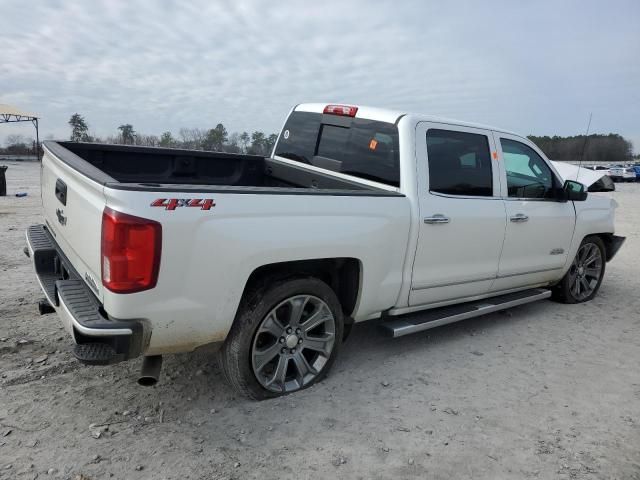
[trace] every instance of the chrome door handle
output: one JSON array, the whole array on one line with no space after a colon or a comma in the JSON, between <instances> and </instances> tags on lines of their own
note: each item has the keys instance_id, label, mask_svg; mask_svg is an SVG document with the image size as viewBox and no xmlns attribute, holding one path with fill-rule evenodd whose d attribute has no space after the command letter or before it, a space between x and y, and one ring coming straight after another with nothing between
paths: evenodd
<instances>
[{"instance_id":1,"label":"chrome door handle","mask_svg":"<svg viewBox=\"0 0 640 480\"><path fill-rule=\"evenodd\" d=\"M521 223L526 222L530 219L529 218L527 215L520 213L510 217L510 221L516 223Z\"/></svg>"},{"instance_id":2,"label":"chrome door handle","mask_svg":"<svg viewBox=\"0 0 640 480\"><path fill-rule=\"evenodd\" d=\"M424 223L427 224L445 224L450 223L450 218L445 216L446 215L438 214L434 214L433 216L424 218Z\"/></svg>"}]
</instances>

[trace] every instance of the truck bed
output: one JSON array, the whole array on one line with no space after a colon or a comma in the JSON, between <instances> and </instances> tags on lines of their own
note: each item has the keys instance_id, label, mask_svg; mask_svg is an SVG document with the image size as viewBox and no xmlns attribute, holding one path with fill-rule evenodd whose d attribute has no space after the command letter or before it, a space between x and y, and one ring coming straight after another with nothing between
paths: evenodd
<instances>
[{"instance_id":1,"label":"truck bed","mask_svg":"<svg viewBox=\"0 0 640 480\"><path fill-rule=\"evenodd\" d=\"M345 195L398 195L398 193L333 176L269 158L251 155L163 148L70 142L47 141L43 144L59 159L93 180L111 188L130 190L166 190L230 191L230 186L234 190L254 193L265 192L335 194L339 191Z\"/></svg>"},{"instance_id":2,"label":"truck bed","mask_svg":"<svg viewBox=\"0 0 640 480\"><path fill-rule=\"evenodd\" d=\"M370 265L354 282L368 285L365 295L357 299L367 308L357 308L358 321L393 305L399 294L411 220L409 199L395 189L324 173L311 166L255 156L156 148L45 141L41 175L44 224L36 228L48 235L45 259L53 259L55 280L73 280L67 293L79 297L75 287L84 289L82 296L111 321L142 320L153 332L144 349L146 354L187 351L226 337L250 276L264 266L310 260L335 259L339 263ZM161 225L158 248L156 283L152 288L126 293L110 290L105 284L104 229L106 213L128 219ZM211 208L158 208L167 200L210 202ZM65 277L56 263L77 274ZM132 233L130 241L140 238Z\"/></svg>"}]
</instances>

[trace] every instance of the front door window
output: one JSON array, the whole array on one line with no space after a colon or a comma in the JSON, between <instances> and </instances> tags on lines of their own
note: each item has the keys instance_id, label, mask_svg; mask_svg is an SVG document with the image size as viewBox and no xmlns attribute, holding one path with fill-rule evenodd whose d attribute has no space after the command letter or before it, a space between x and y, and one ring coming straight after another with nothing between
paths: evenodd
<instances>
[{"instance_id":1,"label":"front door window","mask_svg":"<svg viewBox=\"0 0 640 480\"><path fill-rule=\"evenodd\" d=\"M555 195L554 190L555 184L553 172L542 158L530 147L520 142L508 139L500 138L502 148L507 180L508 196L518 198L552 199Z\"/></svg>"}]
</instances>

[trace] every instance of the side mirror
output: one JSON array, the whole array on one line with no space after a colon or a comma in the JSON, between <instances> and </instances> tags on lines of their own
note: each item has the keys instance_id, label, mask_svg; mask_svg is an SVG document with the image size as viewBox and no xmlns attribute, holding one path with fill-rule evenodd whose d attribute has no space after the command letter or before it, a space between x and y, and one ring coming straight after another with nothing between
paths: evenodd
<instances>
[{"instance_id":1,"label":"side mirror","mask_svg":"<svg viewBox=\"0 0 640 480\"><path fill-rule=\"evenodd\" d=\"M563 186L563 191L567 200L578 201L585 201L587 198L587 190L583 184L575 181L567 180Z\"/></svg>"}]
</instances>

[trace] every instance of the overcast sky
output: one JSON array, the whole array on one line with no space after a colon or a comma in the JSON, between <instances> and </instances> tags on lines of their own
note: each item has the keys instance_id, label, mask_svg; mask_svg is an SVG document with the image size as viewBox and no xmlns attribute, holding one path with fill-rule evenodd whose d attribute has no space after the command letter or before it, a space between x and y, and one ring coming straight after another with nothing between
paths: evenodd
<instances>
[{"instance_id":1,"label":"overcast sky","mask_svg":"<svg viewBox=\"0 0 640 480\"><path fill-rule=\"evenodd\" d=\"M94 135L115 134L118 124L131 123L138 132L158 134L186 127L210 128L222 121L229 131L278 131L291 105L309 101L363 104L431 114L496 125L525 134L566 135L584 133L590 112L594 112L591 132L618 132L634 142L635 152L640 152L640 0L578 1L361 1L164 1L0 0L0 101L40 114L43 136L68 137L68 119L75 111L84 115ZM32 134L30 129L1 126L0 139L10 133Z\"/></svg>"}]
</instances>

